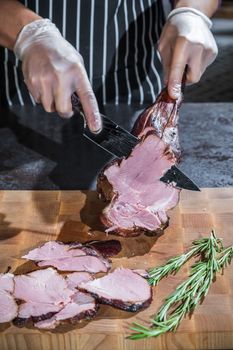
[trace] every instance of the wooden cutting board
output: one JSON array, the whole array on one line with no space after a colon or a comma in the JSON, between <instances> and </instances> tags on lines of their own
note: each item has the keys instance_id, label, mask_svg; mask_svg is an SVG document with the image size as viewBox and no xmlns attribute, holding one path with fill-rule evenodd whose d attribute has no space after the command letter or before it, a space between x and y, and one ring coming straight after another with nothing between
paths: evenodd
<instances>
[{"instance_id":1,"label":"wooden cutting board","mask_svg":"<svg viewBox=\"0 0 233 350\"><path fill-rule=\"evenodd\" d=\"M9 324L0 325L0 350L7 350L85 350L115 350L186 349L233 349L233 265L227 268L223 275L218 275L203 303L197 309L191 318L185 318L176 333L172 333L156 338L134 341L125 338L129 333L128 327L135 321L145 324L159 308L165 296L173 290L179 282L187 277L188 265L176 275L163 280L154 290L154 297L152 305L147 309L137 314L129 313L106 306L101 306L98 316L91 321L81 323L75 326L62 326L53 331L41 331L31 328L18 328ZM95 192L69 191L1 191L0 196L0 271L5 272L10 265L12 272L21 273L27 272L35 268L34 264L19 258L30 249L48 240L72 241L77 240L83 242L93 239L111 239L110 234L107 238L102 230L98 218L103 205L98 199ZM180 254L186 250L194 239L210 235L211 228L215 228L218 236L223 238L225 245L233 245L233 188L222 188L220 189L203 189L200 194L183 190L179 206L170 212L170 224L163 235L159 237L148 237L144 235L134 238L120 239L123 249L119 256L113 259L113 267L122 266L133 268L148 268L164 263L169 257Z\"/></svg>"}]
</instances>

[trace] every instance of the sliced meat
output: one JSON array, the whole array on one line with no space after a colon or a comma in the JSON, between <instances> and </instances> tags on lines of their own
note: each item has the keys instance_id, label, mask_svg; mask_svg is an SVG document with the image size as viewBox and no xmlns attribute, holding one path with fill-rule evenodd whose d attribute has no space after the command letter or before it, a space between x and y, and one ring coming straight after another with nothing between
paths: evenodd
<instances>
[{"instance_id":1,"label":"sliced meat","mask_svg":"<svg viewBox=\"0 0 233 350\"><path fill-rule=\"evenodd\" d=\"M14 290L14 275L10 274L11 273L8 273L4 274L0 274L0 323L9 322L13 320L17 315L18 311L18 307L13 295L12 294Z\"/></svg>"},{"instance_id":2,"label":"sliced meat","mask_svg":"<svg viewBox=\"0 0 233 350\"><path fill-rule=\"evenodd\" d=\"M19 305L18 313L17 317L13 320L14 325L22 327L23 326L25 326L31 319L33 322L37 322L48 319L58 312L63 308L63 305L54 305L50 303L47 304L45 303L26 302Z\"/></svg>"},{"instance_id":3,"label":"sliced meat","mask_svg":"<svg viewBox=\"0 0 233 350\"><path fill-rule=\"evenodd\" d=\"M71 297L75 292L69 289L67 283L63 277L57 273L57 271L51 268L39 270L24 275L14 276L15 286L15 290L14 292L15 298L22 302L20 307L18 316L14 322L19 325L23 324L27 321L32 318L34 321L49 318L56 312L58 311L71 301Z\"/></svg>"},{"instance_id":4,"label":"sliced meat","mask_svg":"<svg viewBox=\"0 0 233 350\"><path fill-rule=\"evenodd\" d=\"M86 255L87 256L82 256L60 259L55 259L47 261L42 261L37 264L41 267L50 266L52 266L56 268L61 271L84 271L92 273L105 272L109 270L111 266L110 262L106 259L94 256Z\"/></svg>"},{"instance_id":5,"label":"sliced meat","mask_svg":"<svg viewBox=\"0 0 233 350\"><path fill-rule=\"evenodd\" d=\"M79 289L88 292L96 298L98 302L111 305L117 308L133 312L137 311L141 309L149 306L152 300L152 290L146 280L136 273L129 269L125 268L118 268L111 273L101 278L96 279L92 281L84 282L80 284Z\"/></svg>"},{"instance_id":6,"label":"sliced meat","mask_svg":"<svg viewBox=\"0 0 233 350\"><path fill-rule=\"evenodd\" d=\"M87 272L73 272L75 273L71 273L66 276L66 281L69 288L73 290L79 287L80 283L92 280L93 278L91 274Z\"/></svg>"},{"instance_id":7,"label":"sliced meat","mask_svg":"<svg viewBox=\"0 0 233 350\"><path fill-rule=\"evenodd\" d=\"M176 188L174 183L169 184L165 184L159 180L172 165L176 164L180 157L180 151L178 139L178 110L181 100L177 101L171 100L164 89L156 103L144 111L137 121L133 129L134 134L140 138L141 142L137 144L128 158L114 161L105 167L98 177L97 186L98 191L102 199L110 202L104 210L102 214L101 219L106 228L106 232L110 232L125 236L130 236L137 235L143 232L155 233L160 231L167 227L168 221L167 211L177 205L179 198L180 189Z\"/></svg>"},{"instance_id":8,"label":"sliced meat","mask_svg":"<svg viewBox=\"0 0 233 350\"><path fill-rule=\"evenodd\" d=\"M178 203L180 190L171 185L167 185L159 180L168 169L175 163L166 144L155 135L150 135L144 139L142 143L136 146L132 152L130 157L121 161L120 166L116 163L104 171L104 174L114 189L115 194L110 203L103 211L102 220L107 228L107 232L114 232L124 236L131 235L136 235L143 231L156 231L167 226L168 222L168 218L166 211L172 208Z\"/></svg>"},{"instance_id":9,"label":"sliced meat","mask_svg":"<svg viewBox=\"0 0 233 350\"><path fill-rule=\"evenodd\" d=\"M59 270L64 271L85 271L93 273L105 272L111 267L111 262L107 259L101 253L101 249L106 256L111 255L118 252L121 246L114 241L110 243L106 241L101 242L101 244L98 244L97 241L88 243L89 244L84 245L78 242L67 243L67 244L60 242L53 241L49 241L39 247L32 250L26 255L23 256L23 258L32 260L36 262L40 267L49 266L55 267Z\"/></svg>"},{"instance_id":10,"label":"sliced meat","mask_svg":"<svg viewBox=\"0 0 233 350\"><path fill-rule=\"evenodd\" d=\"M35 323L35 327L43 329L53 329L57 327L61 322L68 321L73 324L83 319L89 319L94 317L98 309L95 299L91 295L84 293L80 292L76 292L72 297L72 299L64 308L49 319Z\"/></svg>"},{"instance_id":11,"label":"sliced meat","mask_svg":"<svg viewBox=\"0 0 233 350\"><path fill-rule=\"evenodd\" d=\"M109 257L116 256L121 251L122 247L120 241L116 240L106 240L104 241L91 241L86 243L87 247L88 246L94 247L103 257Z\"/></svg>"},{"instance_id":12,"label":"sliced meat","mask_svg":"<svg viewBox=\"0 0 233 350\"><path fill-rule=\"evenodd\" d=\"M13 320L17 315L18 309L17 303L15 301L14 297L9 293L4 291L0 291L0 323L9 322Z\"/></svg>"},{"instance_id":13,"label":"sliced meat","mask_svg":"<svg viewBox=\"0 0 233 350\"><path fill-rule=\"evenodd\" d=\"M14 289L14 275L10 273L6 273L4 274L0 274L0 291L4 291L6 292L13 293Z\"/></svg>"},{"instance_id":14,"label":"sliced meat","mask_svg":"<svg viewBox=\"0 0 233 350\"><path fill-rule=\"evenodd\" d=\"M48 241L39 247L32 250L27 254L23 256L22 257L22 258L31 260L36 261L45 261L53 259L58 259L71 257L75 256L79 256L86 255L86 253L80 249L83 245L81 243L69 244L65 244L61 242L55 241Z\"/></svg>"},{"instance_id":15,"label":"sliced meat","mask_svg":"<svg viewBox=\"0 0 233 350\"><path fill-rule=\"evenodd\" d=\"M24 301L44 303L51 303L57 305L68 302L73 292L68 289L67 283L63 277L57 273L57 271L51 268L46 269L34 271L25 275L19 275L14 277L15 285L15 289L14 294L16 298Z\"/></svg>"}]
</instances>

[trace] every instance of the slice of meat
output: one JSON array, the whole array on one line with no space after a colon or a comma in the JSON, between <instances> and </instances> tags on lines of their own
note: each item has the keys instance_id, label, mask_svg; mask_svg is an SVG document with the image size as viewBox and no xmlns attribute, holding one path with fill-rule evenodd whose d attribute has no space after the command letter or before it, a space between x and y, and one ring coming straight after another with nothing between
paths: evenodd
<instances>
[{"instance_id":1,"label":"slice of meat","mask_svg":"<svg viewBox=\"0 0 233 350\"><path fill-rule=\"evenodd\" d=\"M92 281L84 282L80 284L79 288L89 293L96 298L98 302L111 305L122 310L134 312L149 306L152 300L152 290L146 280L136 273L129 269L125 268L118 268L111 273L101 278L96 279Z\"/></svg>"},{"instance_id":2,"label":"slice of meat","mask_svg":"<svg viewBox=\"0 0 233 350\"><path fill-rule=\"evenodd\" d=\"M13 296L9 293L5 291L0 291L0 323L9 322L13 320L17 315L18 309L18 307Z\"/></svg>"},{"instance_id":3,"label":"slice of meat","mask_svg":"<svg viewBox=\"0 0 233 350\"><path fill-rule=\"evenodd\" d=\"M25 302L19 305L18 313L17 317L13 320L14 325L22 327L23 326L25 326L31 319L33 322L37 322L48 319L58 312L63 308L63 305L56 305L49 303L48 304L44 303L29 302Z\"/></svg>"},{"instance_id":4,"label":"slice of meat","mask_svg":"<svg viewBox=\"0 0 233 350\"><path fill-rule=\"evenodd\" d=\"M38 247L38 248L29 251L27 255L22 256L22 258L31 260L36 261L45 261L53 259L57 259L66 258L74 256L80 256L85 255L87 254L83 251L84 250L78 249L82 247L82 243L69 244L65 244L61 242L57 241L49 241Z\"/></svg>"},{"instance_id":5,"label":"slice of meat","mask_svg":"<svg viewBox=\"0 0 233 350\"><path fill-rule=\"evenodd\" d=\"M35 323L35 327L43 329L52 329L56 328L59 324L65 322L63 321L68 321L74 324L79 321L83 319L89 319L94 317L98 309L95 299L91 295L77 291L72 297L72 299L64 308L49 319Z\"/></svg>"},{"instance_id":6,"label":"slice of meat","mask_svg":"<svg viewBox=\"0 0 233 350\"><path fill-rule=\"evenodd\" d=\"M34 321L49 318L56 312L63 308L71 299L71 297L75 292L68 288L66 280L53 269L51 268L34 271L25 275L19 275L14 277L15 284L14 297L23 303L20 305L18 317L15 319L14 323L19 325L23 324L32 318Z\"/></svg>"},{"instance_id":7,"label":"slice of meat","mask_svg":"<svg viewBox=\"0 0 233 350\"><path fill-rule=\"evenodd\" d=\"M10 273L8 273L2 274L4 273L0 274L0 291L5 291L11 293L13 293L14 289L14 275Z\"/></svg>"},{"instance_id":8,"label":"slice of meat","mask_svg":"<svg viewBox=\"0 0 233 350\"><path fill-rule=\"evenodd\" d=\"M107 228L107 232L114 232L124 236L131 235L136 235L143 231L156 231L167 226L168 220L166 212L178 203L180 190L170 185L165 184L159 180L163 175L175 162L172 155L170 155L170 151L163 141L159 139L156 135L152 134L144 139L141 144L137 145L132 152L130 157L121 161L120 165L116 163L105 170L104 174L114 189L115 193L110 203L103 211L102 220Z\"/></svg>"},{"instance_id":9,"label":"slice of meat","mask_svg":"<svg viewBox=\"0 0 233 350\"><path fill-rule=\"evenodd\" d=\"M105 272L111 267L111 262L106 258L104 256L112 255L119 252L121 248L120 242L114 240L110 241L99 241L90 242L86 244L82 244L78 242L66 243L51 241L47 242L41 246L32 250L27 254L23 256L23 258L35 261L40 267L48 266L52 266L62 271L85 271L93 273Z\"/></svg>"},{"instance_id":10,"label":"slice of meat","mask_svg":"<svg viewBox=\"0 0 233 350\"><path fill-rule=\"evenodd\" d=\"M114 161L105 167L98 177L97 185L97 189L102 199L110 202L101 215L101 219L106 228L106 232L110 232L125 236L131 236L140 234L141 232L156 233L167 227L168 221L167 211L177 205L179 198L180 189L176 188L174 183L166 184L160 181L160 179L172 165L176 164L180 157L180 151L178 139L178 131L177 127L178 119L178 110L181 100L177 101L171 100L164 89L156 103L144 111L135 124L133 131L136 136L141 140L139 144L135 146L128 158Z\"/></svg>"},{"instance_id":11,"label":"slice of meat","mask_svg":"<svg viewBox=\"0 0 233 350\"><path fill-rule=\"evenodd\" d=\"M61 271L84 271L92 273L105 272L109 270L111 266L110 262L106 259L95 256L85 255L87 256L82 256L60 259L55 259L47 261L42 261L37 264L41 267L50 266L52 266L56 268Z\"/></svg>"},{"instance_id":12,"label":"slice of meat","mask_svg":"<svg viewBox=\"0 0 233 350\"><path fill-rule=\"evenodd\" d=\"M71 273L66 276L66 280L67 284L70 289L74 290L79 287L80 283L92 280L93 278L91 274L87 272L73 272L75 273Z\"/></svg>"},{"instance_id":13,"label":"slice of meat","mask_svg":"<svg viewBox=\"0 0 233 350\"><path fill-rule=\"evenodd\" d=\"M16 298L24 301L44 303L51 303L57 305L68 302L73 292L68 289L67 284L63 276L59 275L56 270L51 268L46 269L38 270L32 272L25 275L19 275L14 277L15 285L15 289L14 294Z\"/></svg>"},{"instance_id":14,"label":"slice of meat","mask_svg":"<svg viewBox=\"0 0 233 350\"><path fill-rule=\"evenodd\" d=\"M0 323L9 322L13 320L17 315L18 311L18 307L13 295L14 289L14 275L9 273L5 273L7 274L0 274Z\"/></svg>"}]
</instances>

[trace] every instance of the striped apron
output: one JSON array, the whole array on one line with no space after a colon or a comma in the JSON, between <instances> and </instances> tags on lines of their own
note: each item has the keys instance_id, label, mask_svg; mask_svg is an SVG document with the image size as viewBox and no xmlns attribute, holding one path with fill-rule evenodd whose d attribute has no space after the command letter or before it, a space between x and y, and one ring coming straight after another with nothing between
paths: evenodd
<instances>
[{"instance_id":1,"label":"striped apron","mask_svg":"<svg viewBox=\"0 0 233 350\"><path fill-rule=\"evenodd\" d=\"M116 104L121 103L135 103L140 104L153 102L161 89L161 65L156 46L164 21L164 15L162 0L31 0L21 0L23 4L43 17L51 19L57 26L63 35L82 54L89 78L99 103L104 105L109 102ZM0 48L0 104L4 106L25 105L35 105L33 98L28 92L23 80L21 64L12 52L5 48Z\"/></svg>"}]
</instances>

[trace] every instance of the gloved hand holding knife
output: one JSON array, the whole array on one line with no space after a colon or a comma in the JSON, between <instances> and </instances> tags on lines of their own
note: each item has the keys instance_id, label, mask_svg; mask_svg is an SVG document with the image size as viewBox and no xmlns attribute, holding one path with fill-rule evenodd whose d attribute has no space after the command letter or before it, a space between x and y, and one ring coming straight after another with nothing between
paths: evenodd
<instances>
[{"instance_id":1,"label":"gloved hand holding knife","mask_svg":"<svg viewBox=\"0 0 233 350\"><path fill-rule=\"evenodd\" d=\"M57 27L48 19L44 19L15 0L0 0L0 44L14 50L15 54L22 62L22 69L25 82L29 91L37 103L41 103L47 112L52 112L56 111L61 117L68 118L73 115L71 100L72 93L76 92L81 102L86 117L86 121L91 131L96 133L101 127L101 121L97 102L86 72L82 57L77 51L61 34Z\"/></svg>"},{"instance_id":2,"label":"gloved hand holding knife","mask_svg":"<svg viewBox=\"0 0 233 350\"><path fill-rule=\"evenodd\" d=\"M23 62L22 68L24 76L24 80L31 94L38 103L42 103L47 112L52 112L57 111L59 115L65 118L70 118L73 114L71 100L72 93L76 92L81 102L89 129L93 132L98 132L101 128L101 121L97 102L85 69L82 57L72 45L68 41L64 39L56 26L48 19L39 19L29 24L23 28L18 37L14 48L14 52Z\"/></svg>"}]
</instances>

